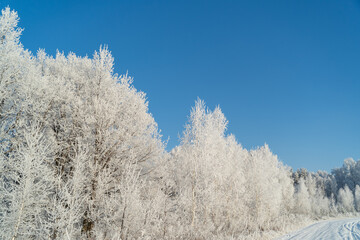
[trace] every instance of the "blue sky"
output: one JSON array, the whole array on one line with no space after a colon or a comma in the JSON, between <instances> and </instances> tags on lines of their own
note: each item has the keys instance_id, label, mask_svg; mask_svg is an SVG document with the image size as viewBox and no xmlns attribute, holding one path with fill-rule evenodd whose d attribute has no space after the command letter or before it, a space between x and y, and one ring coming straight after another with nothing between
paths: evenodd
<instances>
[{"instance_id":1,"label":"blue sky","mask_svg":"<svg viewBox=\"0 0 360 240\"><path fill-rule=\"evenodd\" d=\"M228 133L233 133L241 144L247 148L253 148L266 142L284 163L294 168L304 167L313 171L320 169L327 170L340 166L346 157L360 158L360 1L309 0L243 1L104 1L0 0L1 8L8 6L18 11L21 20L19 25L25 29L21 41L26 48L34 52L43 47L49 54L55 54L56 48L67 53L71 50L79 55L91 55L102 44L107 44L115 59L115 71L121 74L128 72L134 79L135 87L147 93L151 111L157 122L165 139L170 137L168 148L175 146L186 122L189 112L197 97L203 98L210 108L220 105L229 122Z\"/></svg>"}]
</instances>

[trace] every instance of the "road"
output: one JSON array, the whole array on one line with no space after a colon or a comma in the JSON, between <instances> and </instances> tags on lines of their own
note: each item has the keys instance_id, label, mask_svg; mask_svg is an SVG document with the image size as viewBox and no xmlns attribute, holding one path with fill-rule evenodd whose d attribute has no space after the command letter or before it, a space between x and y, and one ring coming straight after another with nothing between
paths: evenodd
<instances>
[{"instance_id":1,"label":"road","mask_svg":"<svg viewBox=\"0 0 360 240\"><path fill-rule=\"evenodd\" d=\"M295 232L285 235L277 240L339 240L337 239L355 240L360 239L360 218L353 218L351 219L343 219L322 221L311 225Z\"/></svg>"}]
</instances>

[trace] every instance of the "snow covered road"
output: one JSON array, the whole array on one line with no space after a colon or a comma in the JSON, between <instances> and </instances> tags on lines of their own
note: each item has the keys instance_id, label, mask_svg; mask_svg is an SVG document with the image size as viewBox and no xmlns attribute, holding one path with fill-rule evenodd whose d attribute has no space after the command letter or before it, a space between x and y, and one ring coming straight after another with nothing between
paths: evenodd
<instances>
[{"instance_id":1,"label":"snow covered road","mask_svg":"<svg viewBox=\"0 0 360 240\"><path fill-rule=\"evenodd\" d=\"M278 239L279 240L323 240L333 240L340 239L353 240L360 239L360 218L355 218L351 219L343 219L322 221L311 225L298 231L288 234Z\"/></svg>"}]
</instances>

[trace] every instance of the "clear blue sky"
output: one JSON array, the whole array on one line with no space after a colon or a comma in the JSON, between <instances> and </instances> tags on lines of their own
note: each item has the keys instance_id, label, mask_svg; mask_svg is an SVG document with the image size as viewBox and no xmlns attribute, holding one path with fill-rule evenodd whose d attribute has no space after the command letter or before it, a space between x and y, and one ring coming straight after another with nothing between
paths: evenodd
<instances>
[{"instance_id":1,"label":"clear blue sky","mask_svg":"<svg viewBox=\"0 0 360 240\"><path fill-rule=\"evenodd\" d=\"M229 121L229 129L247 149L267 143L284 163L294 168L304 167L314 171L320 169L329 170L342 164L344 158L351 157L357 160L360 156L360 2L332 0L225 1L102 1L0 0L1 7L9 6L18 11L21 19L20 26L25 28L21 41L25 47L34 52L41 47L53 55L57 49L66 53L72 51L80 55L91 55L102 44L107 44L115 59L115 71L121 74L127 72L134 77L134 87L147 93L151 111L159 125L165 139L170 137L168 149L178 144L178 136L187 120L187 116L197 97L203 98L211 109L219 104Z\"/></svg>"}]
</instances>

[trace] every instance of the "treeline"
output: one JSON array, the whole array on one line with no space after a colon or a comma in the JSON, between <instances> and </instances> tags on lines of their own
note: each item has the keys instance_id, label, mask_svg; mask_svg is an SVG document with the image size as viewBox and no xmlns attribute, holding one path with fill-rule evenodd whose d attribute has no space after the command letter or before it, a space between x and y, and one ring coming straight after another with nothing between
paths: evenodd
<instances>
[{"instance_id":1,"label":"treeline","mask_svg":"<svg viewBox=\"0 0 360 240\"><path fill-rule=\"evenodd\" d=\"M182 136L181 144L167 153L156 123L149 112L145 94L135 89L132 84L132 79L126 75L119 76L113 72L113 59L107 48L102 48L91 58L59 53L54 57L48 56L43 50L39 50L36 56L24 49L19 40L22 30L17 27L18 19L17 13L6 7L0 18L0 240L15 239L267 239L274 232L281 232L305 218L317 218L342 214L356 214L360 209L360 163L347 159L342 168L334 169L331 174L325 172L311 173L303 169L294 172L280 162L267 145L251 150L244 149L236 140L234 136L226 134L227 121L219 107L211 112L200 99L196 101Z\"/></svg>"},{"instance_id":2,"label":"treeline","mask_svg":"<svg viewBox=\"0 0 360 240\"><path fill-rule=\"evenodd\" d=\"M299 212L305 214L315 217L328 216L326 215L334 216L338 214L355 213L360 212L360 161L355 161L351 158L345 160L343 166L332 170L331 174L323 171L319 171L315 173L309 172L305 169L300 169L293 173L292 176L297 195L302 200L298 200L299 204Z\"/></svg>"}]
</instances>

